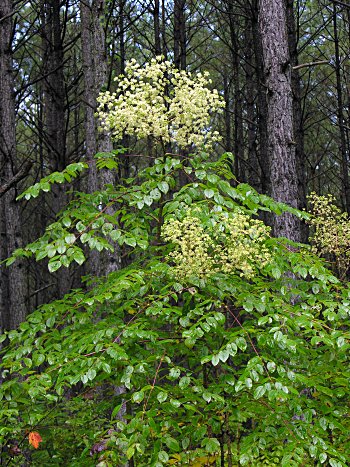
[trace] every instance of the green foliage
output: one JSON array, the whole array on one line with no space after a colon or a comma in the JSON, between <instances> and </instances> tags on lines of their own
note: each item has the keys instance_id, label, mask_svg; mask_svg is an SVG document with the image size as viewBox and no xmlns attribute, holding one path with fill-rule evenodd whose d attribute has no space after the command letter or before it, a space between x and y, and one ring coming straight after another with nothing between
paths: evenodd
<instances>
[{"instance_id":1,"label":"green foliage","mask_svg":"<svg viewBox=\"0 0 350 467\"><path fill-rule=\"evenodd\" d=\"M38 197L41 192L48 192L51 190L51 186L58 183L61 184L67 182L71 182L72 179L77 177L84 169L88 168L87 164L83 162L77 162L69 165L61 172L53 172L48 176L43 178L37 183L30 187L17 197L17 200L24 198L27 200Z\"/></svg>"},{"instance_id":2,"label":"green foliage","mask_svg":"<svg viewBox=\"0 0 350 467\"><path fill-rule=\"evenodd\" d=\"M263 234L257 243L268 259L253 266L248 276L237 267L212 269L211 274L174 275L176 244L163 243L162 225L172 226L175 219L180 229L189 212L197 212L201 223L212 236L221 219L246 219L249 226L256 225L268 231L256 218L261 211L283 212L287 208L243 184L233 188L230 183L232 156L225 153L217 163L209 162L204 155L192 155L187 160L166 156L120 187L106 186L103 191L91 194L77 193L55 223L48 227L42 238L14 253L13 257L35 255L37 261L47 257L50 270L85 260L83 249L112 249L115 241L131 255L129 266L90 283L58 300L40 307L19 328L6 334L8 341L2 351L1 420L0 437L4 458L9 465L18 465L22 454L12 459L10 450L15 444L24 452L26 432L37 430L44 440L39 449L31 453L33 465L106 466L122 465L132 458L138 466L199 465L218 461L224 454L226 466L231 451L233 465L317 465L347 466L349 459L349 337L350 289L336 278L309 248ZM224 225L222 231L237 241L237 248L251 247L254 237L248 228L236 229L234 222ZM187 174L189 183L177 190L177 178L180 171ZM107 207L113 207L115 214L107 214Z\"/></svg>"}]
</instances>

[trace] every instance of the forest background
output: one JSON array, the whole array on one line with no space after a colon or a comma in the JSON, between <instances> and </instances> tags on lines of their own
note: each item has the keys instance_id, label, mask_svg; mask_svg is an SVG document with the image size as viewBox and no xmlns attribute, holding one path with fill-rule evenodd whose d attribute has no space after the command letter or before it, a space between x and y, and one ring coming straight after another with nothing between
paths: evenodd
<instances>
[{"instance_id":1,"label":"forest background","mask_svg":"<svg viewBox=\"0 0 350 467\"><path fill-rule=\"evenodd\" d=\"M107 132L99 132L96 114L98 93L116 90L115 78L126 71L128 61L134 59L142 65L159 56L173 62L176 68L193 73L208 71L212 80L211 87L218 90L226 106L213 122L223 138L213 146L208 167L195 160L193 168L215 173L215 164L223 153L233 153L222 162L233 174L229 184L248 200L247 209L263 209L259 217L272 226L275 237L287 237L290 241L308 243L309 231L302 214L296 215L257 194L265 194L301 210L316 206L306 200L312 191L320 195L332 194L341 210L350 213L349 159L350 141L350 93L349 89L350 9L346 2L271 0L242 2L229 0L204 2L182 0L164 1L91 0L87 1L57 0L18 1L2 0L0 7L0 200L1 261L40 236L65 206L74 200L75 190L95 194L107 184L126 187L146 173L153 179L152 162L161 155L150 137L141 141L127 133L115 142ZM113 253L92 242L85 264L78 255L74 263L54 263L56 250L37 257L39 264L22 253L17 261L0 265L0 319L2 331L14 330L24 321L29 313L46 303L60 299L72 289L91 286L82 284L82 276L105 276L128 267L138 255L132 249L143 244L131 238L121 241ZM233 465L229 436L220 439L211 433L202 447L208 455L221 451L222 465ZM18 454L31 463L31 452L23 450L18 439L5 432L4 451L9 460ZM309 455L323 464L333 454L333 465L345 465L348 453L323 447ZM330 269L341 280L347 280L347 260L339 261L326 249ZM188 183L186 164L180 167L171 162L171 168L179 172L171 190L178 191ZM180 451L169 436L165 450L159 447L155 465L169 462L169 452ZM107 441L97 440L86 465L95 465L91 458L106 449ZM39 423L39 415L34 421L22 420L20 430L32 431ZM254 423L248 415L239 422L247 433L254 432ZM243 465L262 453L236 452ZM283 452L277 463L286 455L285 465L302 465L303 453L298 461ZM104 397L105 386L86 396L85 402ZM186 160L190 154L173 145L166 148L167 154L179 153ZM286 302L295 303L288 283L282 286ZM82 391L71 382L67 397L70 401ZM281 266L271 274L276 279L288 271L288 266ZM128 455L131 463L137 449L129 438ZM30 185L35 187L19 200L18 195ZM54 172L61 172L39 185L34 185ZM165 196L170 187L156 185ZM95 374L84 380L85 372L80 383L95 380ZM307 275L313 260L305 259ZM339 328L348 333L348 327L341 321ZM77 177L84 167L85 163L90 169ZM205 193L208 200L214 196L214 191ZM151 466L152 452L144 465ZM48 271L45 256L50 258L51 266ZM284 213L278 216L269 215L268 211ZM127 375L122 383L128 388ZM47 406L40 416L52 409ZM129 221L126 216L122 221L127 226ZM249 315L251 305L244 307ZM44 364L39 357L36 366ZM223 355L222 364L230 357ZM103 197L96 201L103 206ZM160 328L168 326L160 321ZM255 339L251 343L254 353Z\"/></svg>"},{"instance_id":2,"label":"forest background","mask_svg":"<svg viewBox=\"0 0 350 467\"><path fill-rule=\"evenodd\" d=\"M5 2L1 5L1 119L1 217L2 227L1 258L7 258L16 247L27 243L41 234L67 200L66 190L60 190L42 199L19 203L12 202L23 188L54 171L61 171L70 163L82 160L91 160L95 153L113 148L108 138L97 138L94 117L97 95L102 90L113 90L115 77L124 72L126 61L134 58L141 63L159 55L171 59L178 68L193 71L206 70L225 100L225 110L217 124L223 138L216 152L232 151L235 157L234 172L239 182L248 182L261 193L273 193L268 137L268 117L269 89L266 83L271 65L264 63L262 48L261 27L257 3L223 2L119 2L61 2ZM292 98L278 105L293 105L293 133L289 144L295 151L297 178L292 174L284 174L286 182L278 197L303 209L306 205L306 194L314 191L320 194L333 193L344 212L350 209L348 172L349 132L348 52L349 46L349 8L338 2L285 2L285 26L272 13L268 21L276 34L272 41L281 42L277 35L287 28L288 50L282 50L277 59L291 76ZM2 289L1 314L3 328L13 327L22 321L28 311L54 297L59 297L79 280L82 271L72 271L62 277L48 275L45 266L27 264L14 266L12 271L2 270ZM141 157L123 156L116 178L127 177L145 163ZM281 5L271 3L271 11L281 11ZM93 192L98 182L90 179L88 185ZM135 141L119 141L131 149ZM297 182L298 194L287 192L294 189ZM304 232L302 240L308 240Z\"/></svg>"}]
</instances>

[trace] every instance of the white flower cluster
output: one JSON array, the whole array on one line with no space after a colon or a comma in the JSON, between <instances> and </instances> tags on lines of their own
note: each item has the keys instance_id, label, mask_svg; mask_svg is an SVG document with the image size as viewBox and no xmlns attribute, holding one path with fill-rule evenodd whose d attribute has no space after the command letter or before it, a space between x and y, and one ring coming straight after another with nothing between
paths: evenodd
<instances>
[{"instance_id":1,"label":"white flower cluster","mask_svg":"<svg viewBox=\"0 0 350 467\"><path fill-rule=\"evenodd\" d=\"M241 213L235 213L234 216L229 218L223 217L218 229L215 229L214 236L218 246L217 251L217 259L220 265L220 271L229 274L235 273L239 272L240 276L250 278L254 276L256 268L261 268L268 264L271 260L271 255L265 244L270 234L270 228L261 221L253 219L246 215Z\"/></svg>"},{"instance_id":2,"label":"white flower cluster","mask_svg":"<svg viewBox=\"0 0 350 467\"><path fill-rule=\"evenodd\" d=\"M211 227L204 226L194 210L189 210L187 214L183 220L171 219L164 224L162 232L163 238L175 244L175 250L169 254L169 258L173 265L173 273L181 280L187 280L190 276L206 277L218 272L229 274L238 274L242 277L252 278L257 268L262 268L271 261L271 255L266 245L266 241L270 234L270 228L260 221L252 219L248 216L239 212L235 213L228 217L223 214L218 216L216 220L212 219Z\"/></svg>"},{"instance_id":3,"label":"white flower cluster","mask_svg":"<svg viewBox=\"0 0 350 467\"><path fill-rule=\"evenodd\" d=\"M312 215L308 222L315 228L311 238L313 251L317 254L322 255L329 259L335 259L335 265L340 278L344 279L350 267L350 221L349 216L346 212L342 212L336 205L336 201L335 197L329 194L325 196L320 196L313 192L307 197L310 204L310 210Z\"/></svg>"},{"instance_id":4,"label":"white flower cluster","mask_svg":"<svg viewBox=\"0 0 350 467\"><path fill-rule=\"evenodd\" d=\"M211 255L212 250L216 247L211 238L204 230L199 219L193 216L189 213L182 221L175 219L171 219L166 222L162 229L162 235L165 240L173 242L176 246L175 250L169 254L169 259L174 263L173 272L180 280L185 279L191 276L204 277L215 269L215 263Z\"/></svg>"},{"instance_id":5,"label":"white flower cluster","mask_svg":"<svg viewBox=\"0 0 350 467\"><path fill-rule=\"evenodd\" d=\"M102 129L111 133L114 139L121 139L123 134L134 135L138 138L143 138L151 136L158 142L167 143L173 142L183 148L193 145L198 147L204 144L208 146L220 139L219 132L211 130L211 117L213 113L222 111L224 104L223 99L216 90L210 90L207 86L211 83L208 72L192 75L187 72L178 70L168 61L164 61L159 57L142 67L133 59L127 63L125 76L118 76L117 92L111 93L107 91L100 94L98 98L99 105L97 115L101 123Z\"/></svg>"}]
</instances>

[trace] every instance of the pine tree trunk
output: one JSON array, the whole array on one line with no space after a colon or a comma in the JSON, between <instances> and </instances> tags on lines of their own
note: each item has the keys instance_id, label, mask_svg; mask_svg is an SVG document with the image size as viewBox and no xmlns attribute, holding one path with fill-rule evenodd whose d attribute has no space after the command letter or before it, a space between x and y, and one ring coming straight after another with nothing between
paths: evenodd
<instances>
[{"instance_id":1,"label":"pine tree trunk","mask_svg":"<svg viewBox=\"0 0 350 467\"><path fill-rule=\"evenodd\" d=\"M245 50L246 62L245 66L246 76L246 94L245 98L246 102L247 128L248 151L247 170L246 178L249 184L260 192L262 191L261 182L261 173L257 151L258 133L258 123L255 108L256 108L257 94L256 77L253 42L252 26L250 18L247 16L245 24Z\"/></svg>"},{"instance_id":2,"label":"pine tree trunk","mask_svg":"<svg viewBox=\"0 0 350 467\"><path fill-rule=\"evenodd\" d=\"M291 83L293 98L293 117L294 131L296 146L296 163L298 178L298 209L306 209L306 199L307 187L304 144L303 112L302 109L301 84L299 71L295 68L298 64L297 33L296 30L294 10L294 4L293 0L287 0L287 7L286 11L287 17L288 39L291 64L292 68L291 73ZM301 223L301 241L305 243L308 241L308 228L306 223Z\"/></svg>"},{"instance_id":3,"label":"pine tree trunk","mask_svg":"<svg viewBox=\"0 0 350 467\"><path fill-rule=\"evenodd\" d=\"M64 27L61 16L61 0L42 0L41 7L41 29L43 52L43 73L46 77L43 81L43 132L46 145L47 160L52 171L62 171L68 165L66 146L66 115L65 108L66 102L65 93L64 58L63 31ZM58 212L67 204L67 197L65 187L58 185L54 185L50 201L52 210L50 220L54 220ZM70 290L72 284L70 273L63 267L54 276L56 280L56 296L61 297Z\"/></svg>"},{"instance_id":4,"label":"pine tree trunk","mask_svg":"<svg viewBox=\"0 0 350 467\"><path fill-rule=\"evenodd\" d=\"M159 0L154 0L153 16L154 28L154 37L155 55L157 56L161 55L161 44L160 23L160 5Z\"/></svg>"},{"instance_id":5,"label":"pine tree trunk","mask_svg":"<svg viewBox=\"0 0 350 467\"><path fill-rule=\"evenodd\" d=\"M80 3L81 25L82 53L84 76L85 124L86 155L89 165L88 188L91 193L100 189L106 184L115 184L115 176L111 171L105 170L97 172L94 157L97 152L109 152L113 149L111 140L109 134L105 132L97 132L97 120L94 115L97 107L97 97L103 86L107 81L107 60L105 48L105 44L104 31L102 25L102 21L105 6L104 1L98 0L92 0L89 6L85 1ZM116 244L114 253L100 253L93 251L90 253L89 272L94 275L107 274L120 267L120 258L119 249ZM109 214L113 214L113 211L108 211Z\"/></svg>"},{"instance_id":6,"label":"pine tree trunk","mask_svg":"<svg viewBox=\"0 0 350 467\"><path fill-rule=\"evenodd\" d=\"M242 103L242 95L240 87L240 59L238 23L235 16L233 6L233 2L229 1L227 6L228 10L229 27L231 56L233 73L233 102L234 124L234 133L233 138L235 162L234 165L234 174L240 181L242 178L244 165L243 136L243 126Z\"/></svg>"},{"instance_id":7,"label":"pine tree trunk","mask_svg":"<svg viewBox=\"0 0 350 467\"><path fill-rule=\"evenodd\" d=\"M225 151L232 152L232 137L231 118L230 101L231 103L229 76L226 67L223 72L224 97L225 105L224 115L225 123Z\"/></svg>"},{"instance_id":8,"label":"pine tree trunk","mask_svg":"<svg viewBox=\"0 0 350 467\"><path fill-rule=\"evenodd\" d=\"M268 150L267 123L267 104L266 89L264 85L264 69L262 55L262 48L261 37L258 22L258 0L254 0L249 15L251 23L254 52L256 79L257 93L257 110L258 132L258 148L257 153L259 164L261 171L261 181L260 179L262 193L270 193L270 155Z\"/></svg>"},{"instance_id":9,"label":"pine tree trunk","mask_svg":"<svg viewBox=\"0 0 350 467\"><path fill-rule=\"evenodd\" d=\"M0 184L10 180L16 172L18 163L16 151L15 112L15 101L12 62L13 21L11 14L13 7L11 0L2 0L0 4L0 114ZM8 268L0 265L0 316L2 329L15 329L26 317L26 304L27 288L25 267L23 261L17 261ZM17 193L14 186L0 198L0 221L1 235L0 248L1 260L9 256L14 249L22 246L22 229L19 203L15 200Z\"/></svg>"},{"instance_id":10,"label":"pine tree trunk","mask_svg":"<svg viewBox=\"0 0 350 467\"><path fill-rule=\"evenodd\" d=\"M80 2L81 31L82 56L84 83L85 124L85 156L89 165L88 184L89 191L92 193L96 191L98 187L96 166L94 160L94 156L97 151L97 147L95 121L94 113L96 110L96 97L92 41L92 18L91 9L86 2Z\"/></svg>"},{"instance_id":11,"label":"pine tree trunk","mask_svg":"<svg viewBox=\"0 0 350 467\"><path fill-rule=\"evenodd\" d=\"M119 0L118 13L119 38L119 63L120 61L119 70L120 75L125 73L126 59L126 43L125 45L126 37L126 30L125 19L127 15L125 10L126 4L126 0ZM104 45L104 38L103 43Z\"/></svg>"},{"instance_id":12,"label":"pine tree trunk","mask_svg":"<svg viewBox=\"0 0 350 467\"><path fill-rule=\"evenodd\" d=\"M264 74L267 97L267 111L268 149L270 154L271 188L271 194L277 200L298 207L298 178L296 162L296 143L294 137L293 108L293 99L291 83L291 69L286 18L286 6L284 0L261 0L259 7L259 25L261 37L264 63ZM285 212L282 216L274 216L274 235L283 236L295 241L300 241L301 237L300 230L300 223L294 215Z\"/></svg>"},{"instance_id":13,"label":"pine tree trunk","mask_svg":"<svg viewBox=\"0 0 350 467\"><path fill-rule=\"evenodd\" d=\"M335 2L333 5L333 25L335 56L336 94L337 92L337 117L339 130L341 158L342 176L343 194L345 202L345 208L348 213L350 213L350 188L348 166L348 150L346 141L344 113L344 102L341 75L341 63L339 45L339 38L337 20L337 8Z\"/></svg>"},{"instance_id":14,"label":"pine tree trunk","mask_svg":"<svg viewBox=\"0 0 350 467\"><path fill-rule=\"evenodd\" d=\"M65 112L65 87L63 70L64 52L62 38L62 27L60 15L60 0L42 0L41 12L42 28L41 32L44 53L43 60L43 74L48 76L43 80L44 94L44 130L49 158L52 168L59 171L63 170L67 166L66 155L66 135Z\"/></svg>"},{"instance_id":15,"label":"pine tree trunk","mask_svg":"<svg viewBox=\"0 0 350 467\"><path fill-rule=\"evenodd\" d=\"M177 69L186 70L186 27L185 10L186 0L174 0L174 62Z\"/></svg>"},{"instance_id":16,"label":"pine tree trunk","mask_svg":"<svg viewBox=\"0 0 350 467\"><path fill-rule=\"evenodd\" d=\"M166 20L166 5L165 0L162 0L161 13L161 25L162 45L162 53L164 57L165 60L167 60L168 54L168 50L166 32L167 25Z\"/></svg>"}]
</instances>

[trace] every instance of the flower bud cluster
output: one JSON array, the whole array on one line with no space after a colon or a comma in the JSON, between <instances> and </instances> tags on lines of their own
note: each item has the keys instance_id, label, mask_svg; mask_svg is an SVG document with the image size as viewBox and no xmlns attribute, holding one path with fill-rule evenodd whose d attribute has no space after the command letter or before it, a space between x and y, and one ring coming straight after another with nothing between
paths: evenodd
<instances>
[{"instance_id":1,"label":"flower bud cluster","mask_svg":"<svg viewBox=\"0 0 350 467\"><path fill-rule=\"evenodd\" d=\"M175 250L168 255L170 261L174 263L173 272L180 280L192 276L203 277L214 271L215 267L214 259L211 252L215 249L215 244L208 233L206 233L201 223L199 218L193 216L189 213L182 221L176 219L172 219L164 223L162 231L162 235L165 240L173 242L176 246Z\"/></svg>"},{"instance_id":2,"label":"flower bud cluster","mask_svg":"<svg viewBox=\"0 0 350 467\"><path fill-rule=\"evenodd\" d=\"M114 139L121 139L124 134L133 135L140 139L151 136L157 141L164 143L174 142L180 147L184 148L191 145L200 146L205 145L209 146L220 139L218 132L211 129L211 117L214 113L222 111L224 104L223 99L216 90L211 90L207 87L211 82L207 72L193 75L189 72L177 70L169 61L163 61L162 57L158 57L142 67L133 59L127 63L125 75L117 78L117 90L112 93L108 91L101 93L98 99L99 104L97 115L101 123L102 130L110 132Z\"/></svg>"},{"instance_id":3,"label":"flower bud cluster","mask_svg":"<svg viewBox=\"0 0 350 467\"><path fill-rule=\"evenodd\" d=\"M219 214L208 223L203 224L195 210L189 210L181 221L176 219L170 219L165 222L162 232L163 238L175 244L175 250L169 254L168 258L173 265L172 273L181 280L186 280L192 276L203 278L219 272L227 274L237 274L248 279L253 277L257 268L262 268L270 262L271 255L266 245L266 241L270 235L270 228L260 221L252 219L243 213L237 212L230 215L224 214Z\"/></svg>"},{"instance_id":4,"label":"flower bud cluster","mask_svg":"<svg viewBox=\"0 0 350 467\"><path fill-rule=\"evenodd\" d=\"M309 221L314 228L314 232L311 239L313 247L313 251L317 254L323 255L329 258L336 260L336 267L341 278L344 277L350 266L350 221L347 213L341 211L335 204L335 199L332 195L320 196L312 192L308 198L310 205L310 210L313 215Z\"/></svg>"},{"instance_id":5,"label":"flower bud cluster","mask_svg":"<svg viewBox=\"0 0 350 467\"><path fill-rule=\"evenodd\" d=\"M229 274L239 273L240 276L250 278L254 276L257 267L261 268L268 264L271 259L271 255L266 245L266 241L269 237L270 232L270 228L261 221L252 219L249 216L242 213L235 213L233 217L223 217L218 227L214 232L215 240L218 246L217 251L217 256L220 267L220 271Z\"/></svg>"}]
</instances>

